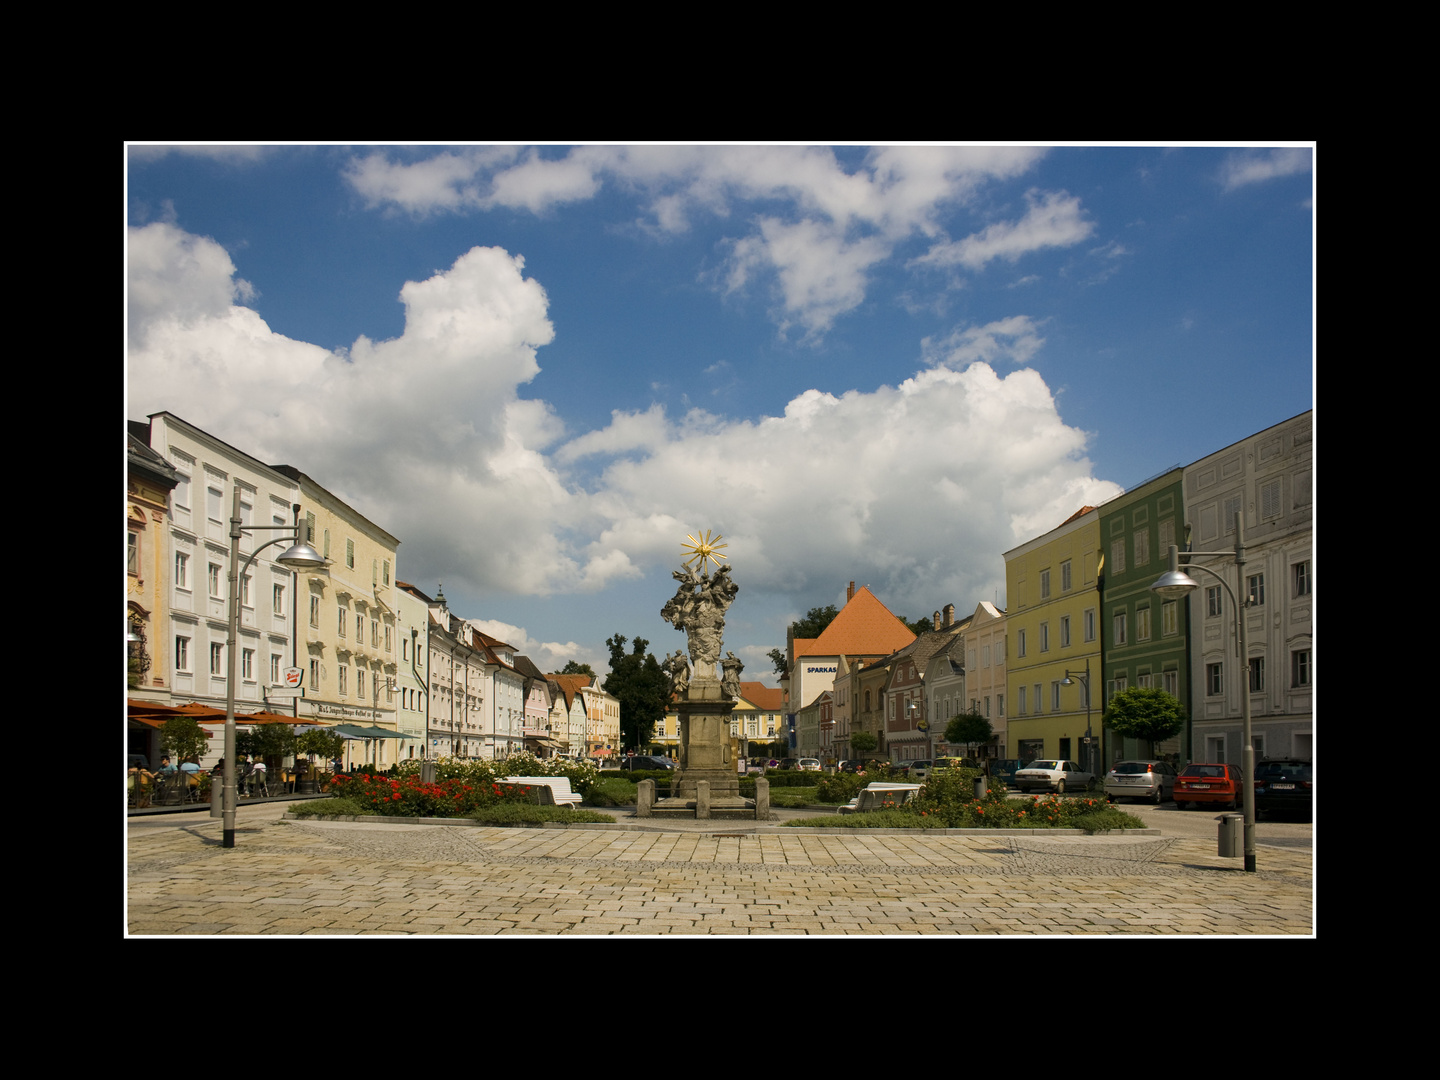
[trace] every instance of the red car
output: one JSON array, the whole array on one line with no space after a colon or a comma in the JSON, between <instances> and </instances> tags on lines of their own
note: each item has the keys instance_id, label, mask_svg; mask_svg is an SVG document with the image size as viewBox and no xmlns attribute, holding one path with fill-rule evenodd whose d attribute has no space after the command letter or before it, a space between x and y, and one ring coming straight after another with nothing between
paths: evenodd
<instances>
[{"instance_id":1,"label":"red car","mask_svg":"<svg viewBox=\"0 0 1440 1080\"><path fill-rule=\"evenodd\" d=\"M1236 766L1222 763L1194 763L1185 767L1176 780L1173 795L1177 809L1184 809L1186 805L1191 803L1199 805L1219 803L1232 810L1237 809L1243 799L1243 780L1240 769Z\"/></svg>"}]
</instances>

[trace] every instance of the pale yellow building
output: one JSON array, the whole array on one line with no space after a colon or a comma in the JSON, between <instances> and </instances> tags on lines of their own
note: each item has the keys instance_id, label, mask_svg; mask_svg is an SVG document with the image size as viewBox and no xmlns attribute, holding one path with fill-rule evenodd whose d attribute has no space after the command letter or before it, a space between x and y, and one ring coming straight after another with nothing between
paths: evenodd
<instances>
[{"instance_id":1,"label":"pale yellow building","mask_svg":"<svg viewBox=\"0 0 1440 1080\"><path fill-rule=\"evenodd\" d=\"M1086 745L1087 713L1083 680L1064 685L1066 673L1084 675L1087 661L1096 692L1090 714L1091 738L1100 739L1103 705L1099 692L1102 675L1097 574L1100 564L1100 514L1087 505L1055 529L1006 553L1007 601L1006 613L1007 757L1024 759L1055 758L1089 762Z\"/></svg>"},{"instance_id":2,"label":"pale yellow building","mask_svg":"<svg viewBox=\"0 0 1440 1080\"><path fill-rule=\"evenodd\" d=\"M306 538L328 560L325 568L298 574L304 695L299 708L300 717L398 730L396 697L400 652L395 573L399 540L293 466L283 465L274 468L298 483ZM353 757L384 766L394 763L401 752L401 740L378 739Z\"/></svg>"}]
</instances>

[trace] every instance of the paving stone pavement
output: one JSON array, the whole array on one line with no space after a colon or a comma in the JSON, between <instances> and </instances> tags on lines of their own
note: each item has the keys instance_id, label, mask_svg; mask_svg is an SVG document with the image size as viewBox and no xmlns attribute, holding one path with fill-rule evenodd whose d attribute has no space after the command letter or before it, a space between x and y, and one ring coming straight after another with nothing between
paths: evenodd
<instances>
[{"instance_id":1,"label":"paving stone pavement","mask_svg":"<svg viewBox=\"0 0 1440 1080\"><path fill-rule=\"evenodd\" d=\"M128 843L128 930L131 935L485 935L534 934L823 935L882 934L1064 935L1077 934L1314 935L1312 854L1306 849L1264 848L1260 872L1245 875L1238 860L1217 857L1214 843L1161 837L986 836L785 830L750 832L595 829L513 829L277 820L239 827L232 850L220 847L220 822L205 817L183 827L130 836Z\"/></svg>"}]
</instances>

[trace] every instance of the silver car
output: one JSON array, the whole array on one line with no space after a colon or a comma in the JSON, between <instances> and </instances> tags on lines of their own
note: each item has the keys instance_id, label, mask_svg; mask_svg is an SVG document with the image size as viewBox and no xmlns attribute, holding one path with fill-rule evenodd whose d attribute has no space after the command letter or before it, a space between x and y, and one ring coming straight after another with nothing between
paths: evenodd
<instances>
[{"instance_id":1,"label":"silver car","mask_svg":"<svg viewBox=\"0 0 1440 1080\"><path fill-rule=\"evenodd\" d=\"M1108 798L1138 798L1158 805L1172 797L1177 774L1173 767L1163 762L1145 761L1125 761L1116 763L1105 778L1105 792Z\"/></svg>"},{"instance_id":2,"label":"silver car","mask_svg":"<svg viewBox=\"0 0 1440 1080\"><path fill-rule=\"evenodd\" d=\"M1033 788L1053 790L1058 794L1068 791L1083 791L1094 778L1092 774L1081 769L1079 765L1069 760L1039 759L1029 763L1015 773L1015 785L1023 793L1027 793Z\"/></svg>"}]
</instances>

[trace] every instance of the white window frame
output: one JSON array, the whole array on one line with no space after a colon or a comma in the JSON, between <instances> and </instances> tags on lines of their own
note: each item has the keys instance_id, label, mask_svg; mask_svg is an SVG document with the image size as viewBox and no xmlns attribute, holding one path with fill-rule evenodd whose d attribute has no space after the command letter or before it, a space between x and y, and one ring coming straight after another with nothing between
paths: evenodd
<instances>
[{"instance_id":1,"label":"white window frame","mask_svg":"<svg viewBox=\"0 0 1440 1080\"><path fill-rule=\"evenodd\" d=\"M1127 623L1127 612L1118 612L1114 615L1113 624L1112 646L1122 646L1128 644Z\"/></svg>"},{"instance_id":2,"label":"white window frame","mask_svg":"<svg viewBox=\"0 0 1440 1080\"><path fill-rule=\"evenodd\" d=\"M1069 592L1072 586L1072 564L1070 560L1061 561L1061 588L1062 592Z\"/></svg>"},{"instance_id":3,"label":"white window frame","mask_svg":"<svg viewBox=\"0 0 1440 1080\"><path fill-rule=\"evenodd\" d=\"M283 619L286 615L285 602L285 592L286 588L283 584L275 583L272 589L272 614Z\"/></svg>"},{"instance_id":4,"label":"white window frame","mask_svg":"<svg viewBox=\"0 0 1440 1080\"><path fill-rule=\"evenodd\" d=\"M243 679L253 681L254 677L254 662L255 650L247 648L242 648L242 657L241 674Z\"/></svg>"},{"instance_id":5,"label":"white window frame","mask_svg":"<svg viewBox=\"0 0 1440 1080\"><path fill-rule=\"evenodd\" d=\"M1206 611L1207 617L1219 617L1223 615L1223 591L1220 585L1206 587Z\"/></svg>"},{"instance_id":6,"label":"white window frame","mask_svg":"<svg viewBox=\"0 0 1440 1080\"><path fill-rule=\"evenodd\" d=\"M1224 684L1223 662L1207 663L1205 668L1206 680L1206 696L1212 697L1224 695Z\"/></svg>"},{"instance_id":7,"label":"white window frame","mask_svg":"<svg viewBox=\"0 0 1440 1080\"><path fill-rule=\"evenodd\" d=\"M1265 689L1265 658L1261 656L1249 658L1248 666L1249 676L1249 687L1251 693L1263 693Z\"/></svg>"},{"instance_id":8,"label":"white window frame","mask_svg":"<svg viewBox=\"0 0 1440 1080\"><path fill-rule=\"evenodd\" d=\"M1311 596L1313 586L1311 581L1310 568L1311 564L1309 560L1306 560L1292 564L1292 590L1294 597Z\"/></svg>"},{"instance_id":9,"label":"white window frame","mask_svg":"<svg viewBox=\"0 0 1440 1080\"><path fill-rule=\"evenodd\" d=\"M1249 602L1249 606L1263 606L1265 602L1265 589L1264 572L1247 575L1246 582L1247 590L1246 597Z\"/></svg>"},{"instance_id":10,"label":"white window frame","mask_svg":"<svg viewBox=\"0 0 1440 1080\"><path fill-rule=\"evenodd\" d=\"M213 641L210 645L210 675L218 677L223 677L227 674L224 656L224 645Z\"/></svg>"},{"instance_id":11,"label":"white window frame","mask_svg":"<svg viewBox=\"0 0 1440 1080\"><path fill-rule=\"evenodd\" d=\"M1040 593L1041 599L1048 599L1051 594L1051 580L1050 571L1048 568L1040 571Z\"/></svg>"},{"instance_id":12,"label":"white window frame","mask_svg":"<svg viewBox=\"0 0 1440 1080\"><path fill-rule=\"evenodd\" d=\"M175 668L177 672L191 673L189 647L191 642L191 638L181 635L175 635Z\"/></svg>"},{"instance_id":13,"label":"white window frame","mask_svg":"<svg viewBox=\"0 0 1440 1080\"><path fill-rule=\"evenodd\" d=\"M1083 615L1084 639L1087 642L1095 641L1097 617L1095 608L1086 609Z\"/></svg>"},{"instance_id":14,"label":"white window frame","mask_svg":"<svg viewBox=\"0 0 1440 1080\"><path fill-rule=\"evenodd\" d=\"M1071 639L1070 616L1061 616L1060 623L1060 648L1068 648L1071 643Z\"/></svg>"},{"instance_id":15,"label":"white window frame","mask_svg":"<svg viewBox=\"0 0 1440 1080\"><path fill-rule=\"evenodd\" d=\"M223 599L224 595L221 591L221 568L219 564L209 563L207 567L207 580L210 598Z\"/></svg>"},{"instance_id":16,"label":"white window frame","mask_svg":"<svg viewBox=\"0 0 1440 1080\"><path fill-rule=\"evenodd\" d=\"M182 552L176 552L175 561L175 586L180 589L188 590L189 586L188 575L189 554Z\"/></svg>"},{"instance_id":17,"label":"white window frame","mask_svg":"<svg viewBox=\"0 0 1440 1080\"><path fill-rule=\"evenodd\" d=\"M1149 641L1151 636L1151 612L1149 607L1141 607L1136 610L1136 641Z\"/></svg>"},{"instance_id":18,"label":"white window frame","mask_svg":"<svg viewBox=\"0 0 1440 1080\"><path fill-rule=\"evenodd\" d=\"M1312 650L1307 648L1292 651L1291 658L1292 687L1297 689L1310 687L1313 683Z\"/></svg>"}]
</instances>

